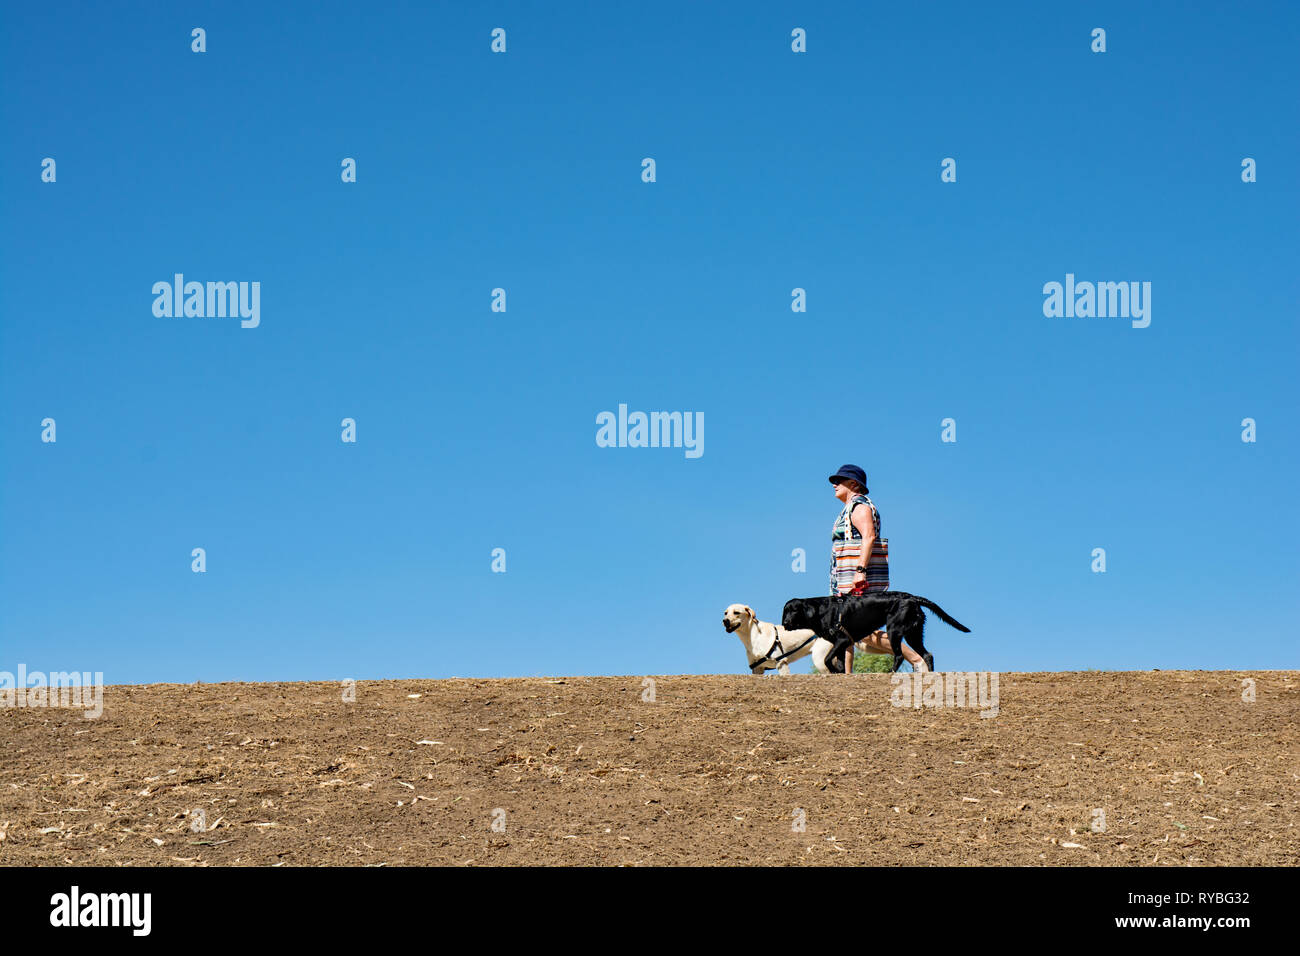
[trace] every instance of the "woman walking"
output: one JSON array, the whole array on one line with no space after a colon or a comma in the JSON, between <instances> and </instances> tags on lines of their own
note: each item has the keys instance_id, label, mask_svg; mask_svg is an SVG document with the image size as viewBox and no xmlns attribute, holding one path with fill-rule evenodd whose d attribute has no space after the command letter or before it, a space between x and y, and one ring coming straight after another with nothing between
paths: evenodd
<instances>
[{"instance_id":1,"label":"woman walking","mask_svg":"<svg viewBox=\"0 0 1300 956\"><path fill-rule=\"evenodd\" d=\"M854 591L889 590L888 556L888 541L881 536L881 519L869 495L864 469L856 465L846 464L829 477L835 496L845 504L832 527L832 556L830 572L830 594L834 596L848 594ZM884 631L877 631L857 642L874 653L893 654ZM904 642L901 651L916 671L927 670L924 660ZM845 653L845 673L852 673L853 645Z\"/></svg>"}]
</instances>

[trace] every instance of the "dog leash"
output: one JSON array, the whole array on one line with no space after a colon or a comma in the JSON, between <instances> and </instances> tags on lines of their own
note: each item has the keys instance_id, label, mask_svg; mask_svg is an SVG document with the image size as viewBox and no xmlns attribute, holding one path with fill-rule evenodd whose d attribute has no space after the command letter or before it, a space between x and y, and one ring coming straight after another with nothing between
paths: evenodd
<instances>
[{"instance_id":1,"label":"dog leash","mask_svg":"<svg viewBox=\"0 0 1300 956\"><path fill-rule=\"evenodd\" d=\"M842 619L844 607L844 598L851 596L861 596L867 593L867 585L865 581L860 584L856 585L848 593L837 595L837 610L835 630L844 636L836 642L832 650L832 655L837 657L851 646L856 644L856 640L843 624Z\"/></svg>"},{"instance_id":2,"label":"dog leash","mask_svg":"<svg viewBox=\"0 0 1300 956\"><path fill-rule=\"evenodd\" d=\"M843 625L842 620L844 605L844 598L851 596L861 596L867 593L866 582L861 583L863 584L855 585L853 589L845 594L837 595L837 613L835 625L835 629L851 640L853 640L852 636Z\"/></svg>"}]
</instances>

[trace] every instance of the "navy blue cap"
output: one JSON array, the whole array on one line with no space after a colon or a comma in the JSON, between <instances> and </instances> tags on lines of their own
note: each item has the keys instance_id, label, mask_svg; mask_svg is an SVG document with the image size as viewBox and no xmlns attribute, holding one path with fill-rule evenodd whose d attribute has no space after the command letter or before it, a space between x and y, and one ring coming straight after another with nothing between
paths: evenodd
<instances>
[{"instance_id":1,"label":"navy blue cap","mask_svg":"<svg viewBox=\"0 0 1300 956\"><path fill-rule=\"evenodd\" d=\"M865 473L861 467L851 464L846 464L841 466L838 472L829 477L829 482L834 483L843 479L850 479L856 481L862 488L864 494L868 493L867 481Z\"/></svg>"}]
</instances>

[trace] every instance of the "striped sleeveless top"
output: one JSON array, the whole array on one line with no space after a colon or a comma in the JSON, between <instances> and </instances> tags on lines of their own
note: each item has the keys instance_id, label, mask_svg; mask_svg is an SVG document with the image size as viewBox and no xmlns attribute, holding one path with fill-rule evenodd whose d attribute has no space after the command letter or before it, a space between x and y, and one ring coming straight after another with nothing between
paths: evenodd
<instances>
[{"instance_id":1,"label":"striped sleeveless top","mask_svg":"<svg viewBox=\"0 0 1300 956\"><path fill-rule=\"evenodd\" d=\"M889 590L888 557L888 539L881 537L881 519L871 499L864 495L854 495L845 506L835 521L832 530L832 556L830 572L830 595L844 594L852 589L857 567L863 564L867 566L867 590ZM862 560L862 536L849 520L853 510L860 505L866 505L870 511L876 538L871 554L866 561Z\"/></svg>"}]
</instances>

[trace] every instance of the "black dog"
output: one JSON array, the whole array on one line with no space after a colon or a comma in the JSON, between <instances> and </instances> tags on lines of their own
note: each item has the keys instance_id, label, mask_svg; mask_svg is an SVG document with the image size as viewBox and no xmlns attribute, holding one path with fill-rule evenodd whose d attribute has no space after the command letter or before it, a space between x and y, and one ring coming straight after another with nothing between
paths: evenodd
<instances>
[{"instance_id":1,"label":"black dog","mask_svg":"<svg viewBox=\"0 0 1300 956\"><path fill-rule=\"evenodd\" d=\"M825 662L832 671L843 672L843 653L858 639L882 628L887 629L894 658L893 670L897 671L902 662L901 641L906 640L933 670L933 658L924 648L923 635L925 619L923 608L928 608L947 624L967 634L970 630L926 598L899 591L875 591L863 594L832 597L796 598L787 602L783 608L782 625L788 629L809 628L835 646Z\"/></svg>"}]
</instances>

